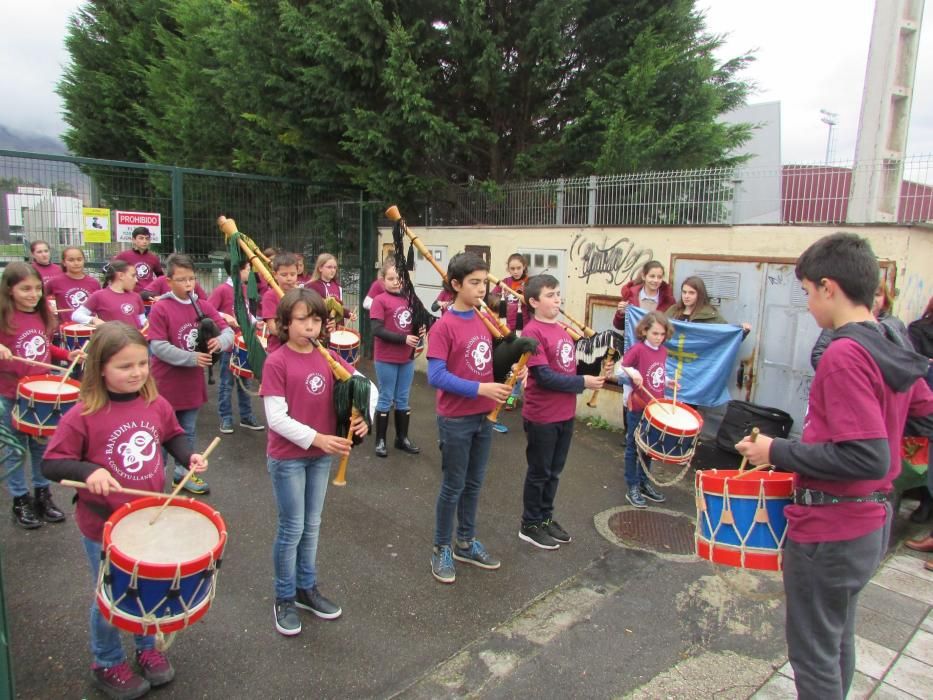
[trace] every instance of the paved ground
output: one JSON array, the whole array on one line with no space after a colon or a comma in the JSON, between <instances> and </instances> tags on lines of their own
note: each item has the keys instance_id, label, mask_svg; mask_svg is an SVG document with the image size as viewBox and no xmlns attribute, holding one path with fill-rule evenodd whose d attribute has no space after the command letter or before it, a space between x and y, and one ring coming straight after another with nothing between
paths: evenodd
<instances>
[{"instance_id":1,"label":"paved ground","mask_svg":"<svg viewBox=\"0 0 933 700\"><path fill-rule=\"evenodd\" d=\"M353 454L346 487L329 489L318 559L321 589L344 606L343 618L328 623L303 614L304 632L293 639L276 634L272 620L271 545L275 527L275 509L264 461L265 435L241 431L224 439L211 461L209 500L224 516L230 535L214 605L203 621L181 632L169 652L177 669L176 681L151 696L169 698L275 698L580 697L788 697L779 579L740 570L717 571L694 557L639 550L615 539L604 526L609 515L624 509L620 435L579 425L558 497L558 516L575 540L554 553L534 549L517 539L525 445L518 415L502 413L511 433L495 436L490 469L480 506L479 537L504 564L498 572L485 572L460 565L454 586L438 585L429 574L429 554L439 473L432 391L416 376L412 438L425 449L417 458L393 451L387 461L374 458L370 440ZM73 519L28 533L0 523L4 578L17 693L22 698L99 697L89 688L86 619L92 588ZM931 612L933 582L917 560L899 550L865 593L858 632L862 641L858 697L866 697L880 681L878 697L933 697L932 674L920 665L933 663ZM692 479L667 488L666 512L693 519L695 511ZM213 403L200 413L199 434L203 445L217 432ZM722 466L727 458L704 448L695 463ZM70 491L55 486L56 500L70 512Z\"/></svg>"}]
</instances>

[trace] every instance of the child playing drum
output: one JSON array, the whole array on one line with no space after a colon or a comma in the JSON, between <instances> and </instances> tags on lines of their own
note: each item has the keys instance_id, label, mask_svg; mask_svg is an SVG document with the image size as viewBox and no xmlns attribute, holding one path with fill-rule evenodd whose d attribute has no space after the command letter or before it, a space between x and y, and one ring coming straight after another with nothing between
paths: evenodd
<instances>
[{"instance_id":1,"label":"child playing drum","mask_svg":"<svg viewBox=\"0 0 933 700\"><path fill-rule=\"evenodd\" d=\"M46 364L51 360L71 360L81 354L80 350L67 351L52 345L50 340L55 324L44 298L42 279L32 266L23 262L12 262L6 268L0 281L0 414L0 451L3 474L7 479L7 486L13 499L13 521L25 529L39 528L43 522L62 522L66 517L52 500L48 481L42 474L40 466L46 446L32 436L12 429L12 414L19 380L26 376L44 373L26 362L12 360L13 356ZM26 450L31 457L34 498L29 493L25 474Z\"/></svg>"},{"instance_id":2,"label":"child playing drum","mask_svg":"<svg viewBox=\"0 0 933 700\"><path fill-rule=\"evenodd\" d=\"M317 258L312 275L312 280L305 287L315 291L324 299L333 298L344 306L343 291L337 278L338 267L336 258L328 253L322 253ZM344 320L354 321L357 317L353 311L344 307ZM334 330L330 321L327 330Z\"/></svg>"},{"instance_id":3,"label":"child playing drum","mask_svg":"<svg viewBox=\"0 0 933 700\"><path fill-rule=\"evenodd\" d=\"M194 454L169 402L159 396L149 370L148 344L139 331L123 323L107 322L98 329L89 344L79 403L63 417L49 444L42 470L52 480L70 479L87 482L88 490L78 497L75 516L95 586L98 580L104 523L116 509L136 497L119 493L125 487L162 492L165 479L161 446L166 448L179 462L200 473L208 467L200 454ZM141 676L127 662L118 630L105 619L94 598L91 605L90 641L93 658L91 682L111 698L136 698L174 678L174 669L163 653L155 649L155 637L135 635L135 657Z\"/></svg>"},{"instance_id":4,"label":"child playing drum","mask_svg":"<svg viewBox=\"0 0 933 700\"><path fill-rule=\"evenodd\" d=\"M323 301L317 293L307 289L293 289L285 294L277 308L276 329L282 346L265 361L260 393L263 397L269 427L267 452L268 466L278 510L278 524L273 553L275 576L274 622L277 632L287 636L300 634L302 626L295 607L307 609L322 619L335 619L342 614L341 607L320 594L317 584L316 557L322 513L333 455L348 455L352 442L336 434L336 417L333 395L335 380L327 360L315 346L327 314ZM358 416L351 423L354 433L362 438L368 431L366 422ZM351 374L354 369L331 353Z\"/></svg>"},{"instance_id":5,"label":"child playing drum","mask_svg":"<svg viewBox=\"0 0 933 700\"><path fill-rule=\"evenodd\" d=\"M76 247L67 247L62 252L62 267L64 274L49 279L45 284L47 294L54 299L58 314L60 326L72 322L72 312L76 309L85 304L92 294L100 290L101 286L97 279L86 274L85 269L85 259L83 251Z\"/></svg>"},{"instance_id":6,"label":"child playing drum","mask_svg":"<svg viewBox=\"0 0 933 700\"><path fill-rule=\"evenodd\" d=\"M107 286L91 295L87 301L73 312L72 321L88 325L97 326L109 321L120 321L138 329L142 328L146 322L144 305L140 295L134 291L137 285L137 272L133 265L123 260L113 259L105 267L105 282Z\"/></svg>"},{"instance_id":7,"label":"child playing drum","mask_svg":"<svg viewBox=\"0 0 933 700\"><path fill-rule=\"evenodd\" d=\"M667 351L664 344L670 337L673 331L671 324L661 311L651 311L644 316L635 328L635 336L638 341L627 351L617 367L616 376L620 381L630 380L635 387L629 398L626 429L625 476L627 487L626 500L636 508L647 508L646 499L662 504L667 499L651 483L648 475L651 465L651 458L636 447L635 435L650 397L663 398L665 388L674 384L666 376Z\"/></svg>"}]
</instances>

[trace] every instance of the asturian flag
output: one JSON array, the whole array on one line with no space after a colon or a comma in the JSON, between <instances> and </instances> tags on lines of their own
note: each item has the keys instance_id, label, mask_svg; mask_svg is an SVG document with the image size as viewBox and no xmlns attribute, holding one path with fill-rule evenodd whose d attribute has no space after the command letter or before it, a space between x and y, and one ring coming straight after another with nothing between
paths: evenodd
<instances>
[{"instance_id":1,"label":"asturian flag","mask_svg":"<svg viewBox=\"0 0 933 700\"><path fill-rule=\"evenodd\" d=\"M729 324L715 324L672 321L674 333L666 345L668 352L666 370L668 379L678 378L680 386L677 395L678 401L700 406L716 406L729 402L728 382L733 372L738 351L743 339L742 327ZM625 326L625 345L626 351L635 341L634 329L647 312L631 304L627 307Z\"/></svg>"}]
</instances>

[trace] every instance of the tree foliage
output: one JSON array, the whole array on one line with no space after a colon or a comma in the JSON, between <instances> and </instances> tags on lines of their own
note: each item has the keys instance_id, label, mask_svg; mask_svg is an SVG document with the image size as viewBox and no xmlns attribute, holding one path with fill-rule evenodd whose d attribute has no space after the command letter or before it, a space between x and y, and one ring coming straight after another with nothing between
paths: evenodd
<instances>
[{"instance_id":1,"label":"tree foliage","mask_svg":"<svg viewBox=\"0 0 933 700\"><path fill-rule=\"evenodd\" d=\"M722 39L708 34L692 0L175 0L91 0L73 18L67 42L73 60L58 88L65 100L69 147L79 155L152 161L307 178L361 186L377 197L413 202L450 184L714 166L729 162L729 152L748 138L749 125L722 125L716 117L744 103L750 87L739 75L752 58L747 54L719 64L714 55Z\"/></svg>"}]
</instances>

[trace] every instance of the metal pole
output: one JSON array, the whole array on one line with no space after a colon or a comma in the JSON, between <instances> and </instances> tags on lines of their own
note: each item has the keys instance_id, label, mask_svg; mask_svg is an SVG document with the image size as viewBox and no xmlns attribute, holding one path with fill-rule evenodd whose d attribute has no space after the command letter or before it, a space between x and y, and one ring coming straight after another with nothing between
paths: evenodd
<instances>
[{"instance_id":1,"label":"metal pole","mask_svg":"<svg viewBox=\"0 0 933 700\"><path fill-rule=\"evenodd\" d=\"M184 200L183 173L181 169L177 167L173 167L171 171L172 208L173 230L173 252L184 252Z\"/></svg>"}]
</instances>

